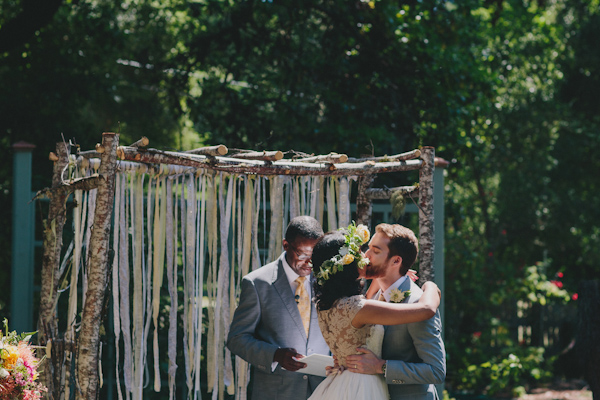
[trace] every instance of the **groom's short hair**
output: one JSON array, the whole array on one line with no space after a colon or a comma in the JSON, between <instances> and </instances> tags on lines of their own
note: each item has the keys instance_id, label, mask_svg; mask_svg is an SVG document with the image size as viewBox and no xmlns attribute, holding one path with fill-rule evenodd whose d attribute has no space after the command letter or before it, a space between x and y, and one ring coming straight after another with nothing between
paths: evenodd
<instances>
[{"instance_id":1,"label":"groom's short hair","mask_svg":"<svg viewBox=\"0 0 600 400\"><path fill-rule=\"evenodd\" d=\"M407 227L397 224L389 224L383 223L376 226L376 232L385 234L390 240L388 245L389 251L388 257L396 256L400 256L402 259L400 270L400 275L405 275L415 262L418 252L418 241L413 231Z\"/></svg>"},{"instance_id":2,"label":"groom's short hair","mask_svg":"<svg viewBox=\"0 0 600 400\"><path fill-rule=\"evenodd\" d=\"M285 240L290 243L292 243L299 237L305 239L319 239L325 234L320 223L315 218L308 216L299 216L292 219L288 225L285 235Z\"/></svg>"}]
</instances>

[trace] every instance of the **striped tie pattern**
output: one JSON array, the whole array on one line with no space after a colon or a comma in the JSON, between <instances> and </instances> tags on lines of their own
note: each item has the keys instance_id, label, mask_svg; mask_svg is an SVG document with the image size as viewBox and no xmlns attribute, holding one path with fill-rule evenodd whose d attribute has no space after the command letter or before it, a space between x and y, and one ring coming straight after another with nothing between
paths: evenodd
<instances>
[{"instance_id":1,"label":"striped tie pattern","mask_svg":"<svg viewBox=\"0 0 600 400\"><path fill-rule=\"evenodd\" d=\"M383 301L386 302L385 296L384 296L382 291L381 290L378 298L379 301Z\"/></svg>"},{"instance_id":2,"label":"striped tie pattern","mask_svg":"<svg viewBox=\"0 0 600 400\"><path fill-rule=\"evenodd\" d=\"M306 277L301 276L303 277L299 277L294 281L298 284L295 293L295 297L307 337L308 336L310 321L310 302L309 298L308 293L304 285Z\"/></svg>"}]
</instances>

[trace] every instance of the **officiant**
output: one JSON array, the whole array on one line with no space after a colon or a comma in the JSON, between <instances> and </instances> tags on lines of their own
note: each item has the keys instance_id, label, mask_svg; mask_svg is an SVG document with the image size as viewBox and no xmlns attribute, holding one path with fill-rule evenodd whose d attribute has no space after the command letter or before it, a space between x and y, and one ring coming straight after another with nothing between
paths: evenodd
<instances>
[{"instance_id":1,"label":"officiant","mask_svg":"<svg viewBox=\"0 0 600 400\"><path fill-rule=\"evenodd\" d=\"M295 371L307 366L300 360L305 356L312 354L331 354L319 328L315 305L312 300L312 266L310 262L314 245L324 233L317 219L307 216L292 218L287 228L283 242L284 251L277 260L258 269L243 277L239 305L234 314L227 341L227 346L230 351L251 364L251 400L267 399L306 400L324 378Z\"/></svg>"}]
</instances>

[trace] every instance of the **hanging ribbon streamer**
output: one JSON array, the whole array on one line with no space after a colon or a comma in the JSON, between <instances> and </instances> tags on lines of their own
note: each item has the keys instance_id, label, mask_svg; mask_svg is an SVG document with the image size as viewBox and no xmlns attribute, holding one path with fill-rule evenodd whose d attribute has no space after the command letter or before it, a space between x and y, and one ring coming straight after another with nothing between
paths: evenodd
<instances>
[{"instance_id":1,"label":"hanging ribbon streamer","mask_svg":"<svg viewBox=\"0 0 600 400\"><path fill-rule=\"evenodd\" d=\"M240 290L241 279L243 275L242 261L244 253L244 242L243 237L244 222L242 208L243 203L245 198L242 194L243 177L238 177L237 182L238 201L237 202L237 259L237 269L236 290L235 294L237 299L238 298ZM245 361L237 356L235 358L236 393L235 398L237 400L246 400L247 394L247 388L249 373L249 364Z\"/></svg>"},{"instance_id":2,"label":"hanging ribbon streamer","mask_svg":"<svg viewBox=\"0 0 600 400\"><path fill-rule=\"evenodd\" d=\"M206 253L205 242L206 206L206 176L203 174L198 177L198 184L200 195L198 201L199 212L197 218L197 228L199 232L197 246L198 251L196 268L197 272L196 287L197 304L195 321L197 325L196 334L196 341L195 345L197 349L201 349L202 335L203 328L202 323L203 313L203 297L204 269L205 251ZM200 394L200 371L201 351L196 351L195 358L195 384L194 399L197 399Z\"/></svg>"},{"instance_id":3,"label":"hanging ribbon streamer","mask_svg":"<svg viewBox=\"0 0 600 400\"><path fill-rule=\"evenodd\" d=\"M169 319L168 342L168 376L169 400L175 400L175 394L176 373L177 365L176 361L177 353L176 348L177 342L177 310L178 306L177 285L177 269L174 261L176 258L176 252L174 242L174 237L176 244L177 210L176 211L177 201L173 202L173 179L166 179L166 219L165 226L167 279L168 289L170 300Z\"/></svg>"},{"instance_id":4,"label":"hanging ribbon streamer","mask_svg":"<svg viewBox=\"0 0 600 400\"><path fill-rule=\"evenodd\" d=\"M188 389L188 394L192 393L194 389L194 365L191 360L193 361L196 349L195 342L195 326L194 322L195 316L196 293L195 286L195 260L196 240L195 235L196 231L195 227L196 215L196 191L194 175L190 173L186 176L185 193L182 193L182 206L185 198L185 230L182 226L182 232L185 235L182 241L185 245L185 256L183 264L184 294L184 353L186 368L186 382ZM184 197L187 192L187 198Z\"/></svg>"},{"instance_id":5,"label":"hanging ribbon streamer","mask_svg":"<svg viewBox=\"0 0 600 400\"><path fill-rule=\"evenodd\" d=\"M339 180L339 215L338 226L343 227L350 225L350 198L349 200L350 193L350 189L349 180L347 176L342 176Z\"/></svg>"},{"instance_id":6,"label":"hanging ribbon streamer","mask_svg":"<svg viewBox=\"0 0 600 400\"><path fill-rule=\"evenodd\" d=\"M315 200L317 198L317 213L316 218L322 227L323 225L323 218L325 209L324 204L325 206L325 193L324 186L325 178L321 176L315 177L317 194L316 192Z\"/></svg>"},{"instance_id":7,"label":"hanging ribbon streamer","mask_svg":"<svg viewBox=\"0 0 600 400\"><path fill-rule=\"evenodd\" d=\"M121 323L124 346L124 380L127 399L131 399L134 384L133 375L133 343L131 331L130 292L129 235L130 224L130 212L134 209L132 205L133 199L132 190L135 180L135 174L130 174L128 178L122 180L123 196L120 213L120 227L119 231L120 237L119 285L120 297L120 307ZM129 190L127 190L127 184L129 180Z\"/></svg>"},{"instance_id":8,"label":"hanging ribbon streamer","mask_svg":"<svg viewBox=\"0 0 600 400\"><path fill-rule=\"evenodd\" d=\"M154 232L155 243L154 248L154 254L153 277L152 288L153 292L152 297L152 314L154 330L153 341L154 365L154 390L159 393L161 389L161 383L159 365L158 321L158 317L160 302L160 290L162 286L165 249L166 217L167 217L166 206L166 189L164 176L157 178L155 201Z\"/></svg>"},{"instance_id":9,"label":"hanging ribbon streamer","mask_svg":"<svg viewBox=\"0 0 600 400\"><path fill-rule=\"evenodd\" d=\"M229 280L229 312L228 317L225 323L226 333L222 336L227 337L229 333L229 329L237 304L236 298L239 290L237 277L235 273L237 261L236 252L238 242L236 242L237 220L236 221L238 206L237 208L238 190L238 175L230 175L231 184L230 191L232 196L231 205L231 222L230 231L233 233L230 240L231 244L230 251L230 264L226 267L230 269ZM235 395L235 372L231 360L231 354L229 349L225 348L225 360L230 362L225 374L227 390L228 395Z\"/></svg>"},{"instance_id":10,"label":"hanging ribbon streamer","mask_svg":"<svg viewBox=\"0 0 600 400\"><path fill-rule=\"evenodd\" d=\"M145 301L144 290L143 245L144 241L143 234L144 230L143 225L144 220L143 213L144 204L143 199L143 185L144 175L136 175L136 179L131 183L135 184L132 194L132 214L131 223L132 227L133 263L133 324L132 338L133 352L133 398L137 400L142 398L142 391L144 364L143 350L144 340L144 311Z\"/></svg>"},{"instance_id":11,"label":"hanging ribbon streamer","mask_svg":"<svg viewBox=\"0 0 600 400\"><path fill-rule=\"evenodd\" d=\"M85 262L82 262L81 266L82 280L82 297L81 304L85 304L87 291L88 271L88 261L90 256L88 252L92 229L95 213L95 209L97 189L93 189L88 192L87 201L88 205L87 206L88 211L86 231L85 238L83 244L83 248L85 252Z\"/></svg>"},{"instance_id":12,"label":"hanging ribbon streamer","mask_svg":"<svg viewBox=\"0 0 600 400\"><path fill-rule=\"evenodd\" d=\"M69 293L67 317L67 328L64 335L65 341L71 342L75 342L75 326L77 322L78 308L78 291L79 273L82 262L83 240L87 209L87 202L85 199L90 195L80 190L74 191L74 202L76 206L73 209L73 240L70 247L73 251L70 261L70 272ZM71 378L71 373L72 351L65 350L64 359L65 366L60 377L60 381L65 389L65 394L68 398L70 391L70 385L64 385L64 382L69 382ZM87 176L87 172L85 168L75 169L80 174L73 177ZM59 273L59 276L63 275Z\"/></svg>"},{"instance_id":13,"label":"hanging ribbon streamer","mask_svg":"<svg viewBox=\"0 0 600 400\"><path fill-rule=\"evenodd\" d=\"M259 237L258 232L258 224L260 212L260 208L261 186L262 178L260 177L256 177L256 184L254 194L255 198L254 203L256 205L256 209L252 210L253 214L252 241L252 269L253 271L257 269L261 266L259 245L258 240Z\"/></svg>"},{"instance_id":14,"label":"hanging ribbon streamer","mask_svg":"<svg viewBox=\"0 0 600 400\"><path fill-rule=\"evenodd\" d=\"M242 277L249 273L251 256L252 234L252 218L254 210L253 197L253 186L252 181L248 176L244 176L245 183L244 202L243 212L244 216L244 224L242 229L243 235L242 242L243 246L241 270L242 270Z\"/></svg>"},{"instance_id":15,"label":"hanging ribbon streamer","mask_svg":"<svg viewBox=\"0 0 600 400\"><path fill-rule=\"evenodd\" d=\"M303 199L305 203L304 208L304 215L310 216L314 218L316 210L312 207L312 203L313 189L312 183L313 183L312 177L308 176L303 176L302 179L303 182L302 187L304 191Z\"/></svg>"},{"instance_id":16,"label":"hanging ribbon streamer","mask_svg":"<svg viewBox=\"0 0 600 400\"><path fill-rule=\"evenodd\" d=\"M214 349L216 339L215 336L215 326L216 322L215 311L215 304L218 296L217 291L218 286L217 283L218 278L217 271L217 236L218 229L217 220L217 210L218 206L216 197L217 191L213 175L207 180L207 222L209 265L209 269L207 281L208 303L207 307L208 317L207 349ZM217 373L212 366L216 363L214 351L207 351L207 380L208 392L212 392L215 388L215 374Z\"/></svg>"},{"instance_id":17,"label":"hanging ribbon streamer","mask_svg":"<svg viewBox=\"0 0 600 400\"><path fill-rule=\"evenodd\" d=\"M269 245L267 234L268 230L267 223L268 212L267 214L268 207L267 200L269 198L267 195L267 184L270 178L266 177L259 177L262 183L261 186L262 205L262 209L264 210L262 214L263 218L263 238L262 247L268 249ZM266 252L261 252L260 255L262 254L261 265L264 265L271 261L268 257L268 251Z\"/></svg>"},{"instance_id":18,"label":"hanging ribbon streamer","mask_svg":"<svg viewBox=\"0 0 600 400\"><path fill-rule=\"evenodd\" d=\"M146 387L148 383L149 377L147 362L149 349L148 348L148 340L152 319L152 284L154 248L154 238L153 221L155 213L153 195L155 194L154 173L153 167L149 172L148 186L145 191L146 193L146 214L145 223L146 221L145 235L142 243L146 243L146 252L142 251L142 273L144 277L142 288L143 296L144 300L143 304L144 326L143 331L142 346L140 350L140 355L144 369L141 375L141 379L142 387ZM140 390L140 396L144 395Z\"/></svg>"},{"instance_id":19,"label":"hanging ribbon streamer","mask_svg":"<svg viewBox=\"0 0 600 400\"><path fill-rule=\"evenodd\" d=\"M113 228L113 249L114 253L111 270L112 276L113 324L113 330L115 337L115 374L118 400L123 400L120 382L120 374L119 370L120 358L120 313L119 302L120 304L119 293L119 256L120 226L119 221L121 206L123 199L123 188L121 183L125 180L122 173L117 173L115 178L115 200ZM66 393L65 398L69 398Z\"/></svg>"},{"instance_id":20,"label":"hanging ribbon streamer","mask_svg":"<svg viewBox=\"0 0 600 400\"><path fill-rule=\"evenodd\" d=\"M271 261L275 260L279 253L282 247L283 229L282 230L283 222L283 193L284 189L283 180L280 176L273 176L270 180L270 189L271 222L269 232L270 231L268 253L268 260Z\"/></svg>"},{"instance_id":21,"label":"hanging ribbon streamer","mask_svg":"<svg viewBox=\"0 0 600 400\"><path fill-rule=\"evenodd\" d=\"M233 195L233 180L229 179L228 189L226 187L224 173L219 173L219 193L218 197L220 213L220 241L221 247L219 263L218 280L218 294L215 306L215 315L218 316L218 320L215 324L215 338L217 342L215 348L216 372L214 385L219 389L213 391L212 399L223 398L224 386L230 386L232 382L231 369L231 363L229 351L225 348L224 339L228 333L230 320L229 309L229 275L230 271L228 245L229 229ZM225 349L225 359L223 355L223 349ZM223 379L219 379L219 375L223 375Z\"/></svg>"},{"instance_id":22,"label":"hanging ribbon streamer","mask_svg":"<svg viewBox=\"0 0 600 400\"><path fill-rule=\"evenodd\" d=\"M290 220L296 217L301 215L300 205L300 201L299 178L296 177L291 179L290 186L291 187L290 194Z\"/></svg>"},{"instance_id":23,"label":"hanging ribbon streamer","mask_svg":"<svg viewBox=\"0 0 600 400\"><path fill-rule=\"evenodd\" d=\"M318 220L318 215L319 211L318 206L318 177L308 177L309 181L309 187L308 191L309 195L309 215L314 218Z\"/></svg>"},{"instance_id":24,"label":"hanging ribbon streamer","mask_svg":"<svg viewBox=\"0 0 600 400\"><path fill-rule=\"evenodd\" d=\"M327 208L328 222L328 226L327 230L332 231L337 230L338 227L337 222L335 207L336 201L335 190L337 178L335 177L330 177L327 187Z\"/></svg>"}]
</instances>

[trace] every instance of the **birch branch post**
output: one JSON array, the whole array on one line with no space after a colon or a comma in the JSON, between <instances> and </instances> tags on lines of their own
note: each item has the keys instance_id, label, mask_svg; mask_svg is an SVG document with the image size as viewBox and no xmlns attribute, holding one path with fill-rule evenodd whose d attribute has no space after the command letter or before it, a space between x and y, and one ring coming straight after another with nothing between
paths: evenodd
<instances>
[{"instance_id":1,"label":"birch branch post","mask_svg":"<svg viewBox=\"0 0 600 400\"><path fill-rule=\"evenodd\" d=\"M50 200L48 216L43 222L43 251L40 294L40 304L38 321L39 341L40 346L46 346L58 341L57 307L60 263L60 258L63 240L63 231L66 218L66 203L70 192L63 190L49 190L46 195ZM59 346L55 346L51 352L50 361L44 364L43 377L47 388L54 398L58 399L62 390L61 382L63 358L64 353ZM70 146L60 141L56 146L56 151L50 159L54 160L53 171L52 188L60 188L62 184L62 174L69 162Z\"/></svg>"},{"instance_id":2,"label":"birch branch post","mask_svg":"<svg viewBox=\"0 0 600 400\"><path fill-rule=\"evenodd\" d=\"M101 164L98 172L106 179L101 180L97 190L96 208L90 241L89 260L88 286L85 303L83 307L81 329L77 349L76 378L77 376L75 399L80 400L97 400L99 381L99 356L100 328L108 280L109 240L115 193L115 177L117 166L116 150L118 145L118 135L114 133L103 133L103 145L105 152L101 154Z\"/></svg>"},{"instance_id":3,"label":"birch branch post","mask_svg":"<svg viewBox=\"0 0 600 400\"><path fill-rule=\"evenodd\" d=\"M423 162L419 174L419 272L419 279L421 283L434 280L434 215L433 202L435 155L435 151L433 147L423 147L421 153L421 158Z\"/></svg>"},{"instance_id":4,"label":"birch branch post","mask_svg":"<svg viewBox=\"0 0 600 400\"><path fill-rule=\"evenodd\" d=\"M363 176L358 179L358 187L356 203L356 220L357 224L364 224L371 229L372 205L372 201L369 197L367 192L369 188L373 182L376 176L374 175L369 175L367 176Z\"/></svg>"}]
</instances>

